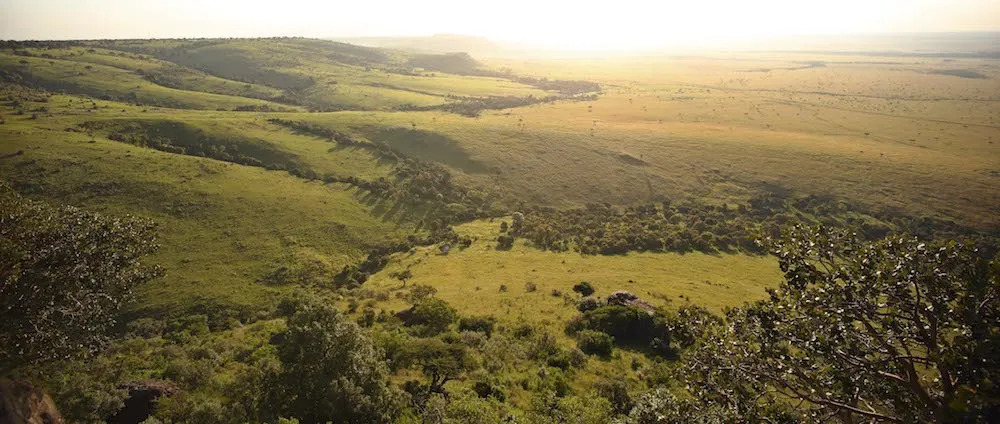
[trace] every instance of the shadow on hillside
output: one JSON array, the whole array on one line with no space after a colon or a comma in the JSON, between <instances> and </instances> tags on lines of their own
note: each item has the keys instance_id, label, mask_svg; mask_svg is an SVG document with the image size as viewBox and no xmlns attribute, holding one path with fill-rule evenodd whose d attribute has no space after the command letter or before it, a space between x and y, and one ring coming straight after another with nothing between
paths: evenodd
<instances>
[{"instance_id":1,"label":"shadow on hillside","mask_svg":"<svg viewBox=\"0 0 1000 424\"><path fill-rule=\"evenodd\" d=\"M430 215L434 211L421 207L413 207L400 200L394 199L390 199L368 192L359 190L355 192L354 197L362 204L369 207L371 215L385 222L392 222L399 226L411 223L419 224L424 219Z\"/></svg>"},{"instance_id":2,"label":"shadow on hillside","mask_svg":"<svg viewBox=\"0 0 1000 424\"><path fill-rule=\"evenodd\" d=\"M361 129L370 140L385 143L406 155L430 162L438 162L468 173L483 173L488 171L488 167L484 164L471 158L469 154L459 146L456 141L440 133L428 131L398 127L390 128L366 127Z\"/></svg>"}]
</instances>

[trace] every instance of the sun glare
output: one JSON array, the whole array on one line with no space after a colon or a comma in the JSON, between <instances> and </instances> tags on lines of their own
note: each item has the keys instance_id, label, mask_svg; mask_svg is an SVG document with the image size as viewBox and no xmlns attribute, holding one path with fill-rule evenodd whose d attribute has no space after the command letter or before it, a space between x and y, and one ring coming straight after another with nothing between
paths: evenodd
<instances>
[{"instance_id":1,"label":"sun glare","mask_svg":"<svg viewBox=\"0 0 1000 424\"><path fill-rule=\"evenodd\" d=\"M118 0L82 0L71 3L54 0L2 0L0 38L143 38L235 36L246 37L288 35L312 37L409 36L449 33L474 35L521 44L579 50L630 50L659 47L697 45L774 36L923 31L959 31L996 30L1000 24L1000 3L992 0L857 0L823 1L784 0L620 1L537 1L473 2L452 0L345 2L287 0L278 7L272 1L248 0L141 2Z\"/></svg>"}]
</instances>

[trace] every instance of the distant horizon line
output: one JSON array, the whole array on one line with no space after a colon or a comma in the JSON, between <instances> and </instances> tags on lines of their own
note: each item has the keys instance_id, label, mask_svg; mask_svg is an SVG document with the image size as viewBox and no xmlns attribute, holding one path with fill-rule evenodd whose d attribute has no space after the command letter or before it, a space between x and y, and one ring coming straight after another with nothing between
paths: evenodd
<instances>
[{"instance_id":1,"label":"distant horizon line","mask_svg":"<svg viewBox=\"0 0 1000 424\"><path fill-rule=\"evenodd\" d=\"M381 38L423 38L443 36L452 36L483 39L498 42L524 44L542 44L537 42L529 42L497 38L481 35L443 32L419 35L328 35L324 36L310 35L271 35L249 36L180 36L158 37L116 37L94 38L52 38L48 39L36 38L8 38L0 40L5 42L16 41L66 41L139 40L195 40L218 39L269 39L292 38L325 40L348 39ZM735 34L722 37L719 39L766 39L796 37L841 37L864 36L898 36L936 34L940 35L953 34L969 35L974 34L995 34L1000 35L1000 28L988 30L951 31L903 31L832 33L802 33L740 36ZM665 40L664 44L671 44Z\"/></svg>"}]
</instances>

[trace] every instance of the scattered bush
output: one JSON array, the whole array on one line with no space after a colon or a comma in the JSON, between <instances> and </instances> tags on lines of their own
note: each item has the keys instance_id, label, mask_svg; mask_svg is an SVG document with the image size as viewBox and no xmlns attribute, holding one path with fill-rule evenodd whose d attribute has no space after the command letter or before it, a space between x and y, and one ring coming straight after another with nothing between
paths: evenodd
<instances>
[{"instance_id":1,"label":"scattered bush","mask_svg":"<svg viewBox=\"0 0 1000 424\"><path fill-rule=\"evenodd\" d=\"M458 328L461 331L472 331L484 333L488 337L492 335L496 322L496 318L489 316L477 316L473 317L464 317L460 320Z\"/></svg>"},{"instance_id":2,"label":"scattered bush","mask_svg":"<svg viewBox=\"0 0 1000 424\"><path fill-rule=\"evenodd\" d=\"M580 350L584 353L604 357L609 357L612 351L615 339L606 333L592 330L583 330L576 335L577 339L577 344Z\"/></svg>"},{"instance_id":3,"label":"scattered bush","mask_svg":"<svg viewBox=\"0 0 1000 424\"><path fill-rule=\"evenodd\" d=\"M592 285L588 282L584 281L577 284L573 286L573 291L579 293L585 297L590 296L594 294L595 290Z\"/></svg>"},{"instance_id":4,"label":"scattered bush","mask_svg":"<svg viewBox=\"0 0 1000 424\"><path fill-rule=\"evenodd\" d=\"M591 297L586 297L577 302L577 309L581 312L585 312L593 310L598 308L602 306L601 300Z\"/></svg>"}]
</instances>

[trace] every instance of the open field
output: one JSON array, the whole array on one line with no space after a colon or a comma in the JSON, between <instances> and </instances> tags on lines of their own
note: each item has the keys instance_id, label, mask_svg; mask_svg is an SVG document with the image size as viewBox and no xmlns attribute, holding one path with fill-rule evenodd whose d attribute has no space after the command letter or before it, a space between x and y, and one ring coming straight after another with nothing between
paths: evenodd
<instances>
[{"instance_id":1,"label":"open field","mask_svg":"<svg viewBox=\"0 0 1000 424\"><path fill-rule=\"evenodd\" d=\"M492 314L509 326L524 323L541 324L560 334L563 324L577 314L575 302L580 296L571 290L574 284L585 280L595 287L597 296L606 296L621 289L637 294L656 306L669 306L690 302L721 313L723 309L766 297L765 289L780 281L781 273L772 257L723 254L712 255L701 253L677 254L634 253L618 256L589 256L568 252L544 252L519 243L512 250L497 250L495 240L500 235L498 222L479 221L459 226L455 231L474 240L470 247L443 254L434 246L395 255L390 265L365 284L368 289L405 293L409 285L420 284L436 288L438 297L454 305L462 315ZM409 304L396 297L394 302L378 306L396 310L405 309ZM405 285L392 275L409 269L413 276ZM525 291L528 283L534 284L535 290Z\"/></svg>"}]
</instances>

